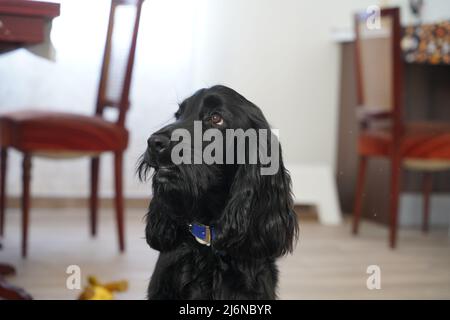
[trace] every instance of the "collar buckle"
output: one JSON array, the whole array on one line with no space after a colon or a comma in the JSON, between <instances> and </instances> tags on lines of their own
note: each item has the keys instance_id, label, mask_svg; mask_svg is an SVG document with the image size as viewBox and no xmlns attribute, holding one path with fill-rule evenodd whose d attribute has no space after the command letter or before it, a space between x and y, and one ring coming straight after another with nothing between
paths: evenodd
<instances>
[{"instance_id":1,"label":"collar buckle","mask_svg":"<svg viewBox=\"0 0 450 320\"><path fill-rule=\"evenodd\" d=\"M209 246L211 245L211 241L213 240L214 236L214 228L211 226L196 223L188 224L190 233L193 235L197 242L204 245Z\"/></svg>"}]
</instances>

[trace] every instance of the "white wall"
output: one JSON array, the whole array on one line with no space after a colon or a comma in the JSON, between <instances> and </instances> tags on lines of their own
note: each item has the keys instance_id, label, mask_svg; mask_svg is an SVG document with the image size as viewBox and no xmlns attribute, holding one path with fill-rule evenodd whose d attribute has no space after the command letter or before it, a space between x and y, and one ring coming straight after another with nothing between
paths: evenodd
<instances>
[{"instance_id":1,"label":"white wall","mask_svg":"<svg viewBox=\"0 0 450 320\"><path fill-rule=\"evenodd\" d=\"M203 22L204 38L195 64L196 82L201 86L207 86L219 82L236 88L247 97L261 107L274 127L279 129L287 162L317 163L334 165L336 143L335 139L338 93L339 47L330 41L330 30L332 26L349 24L351 9L363 7L371 1L308 1L286 0L281 1L265 0L224 0L208 2L207 13Z\"/></svg>"},{"instance_id":2,"label":"white wall","mask_svg":"<svg viewBox=\"0 0 450 320\"><path fill-rule=\"evenodd\" d=\"M320 0L310 1L288 0L147 0L144 5L132 94L132 107L126 124L131 132L130 146L126 154L125 173L126 195L138 197L149 194L148 186L139 185L134 174L136 160L145 147L146 140L150 133L170 120L178 102L200 87L221 83L231 86L261 107L274 127L279 128L286 161L291 163L322 164L334 167L336 146L336 117L338 100L340 47L330 39L330 30L334 27L350 27L352 12L378 2L367 0ZM93 112L108 12L108 0L62 0L62 16L55 20L52 36L59 58L55 64L36 57L24 50L0 55L0 111L15 110L28 107L71 111L89 114ZM59 162L40 160L35 162L32 186L34 195L87 196L88 162L84 160ZM20 194L20 158L14 152L10 159L8 188L12 194ZM111 158L107 156L103 163L101 192L107 196L112 191ZM432 9L439 13L449 6L445 0L430 0L429 4L436 3L441 10ZM406 0L390 2L405 5ZM91 7L89 11L82 10L87 6Z\"/></svg>"}]
</instances>

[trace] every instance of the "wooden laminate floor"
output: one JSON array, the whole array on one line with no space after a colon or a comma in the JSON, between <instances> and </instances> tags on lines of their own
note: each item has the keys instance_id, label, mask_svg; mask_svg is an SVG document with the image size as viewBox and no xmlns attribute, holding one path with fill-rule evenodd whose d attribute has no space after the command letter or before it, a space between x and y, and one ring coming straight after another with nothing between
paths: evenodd
<instances>
[{"instance_id":1,"label":"wooden laminate floor","mask_svg":"<svg viewBox=\"0 0 450 320\"><path fill-rule=\"evenodd\" d=\"M280 275L279 296L283 299L397 299L450 299L450 241L447 230L434 230L428 235L424 235L418 230L400 230L399 248L394 251L387 248L387 231L384 227L369 223L363 223L360 236L354 238L350 235L348 223L337 227L326 227L310 220L301 224L300 240L294 254L279 261ZM18 272L17 276L9 278L11 283L24 287L37 299L75 299L80 291L66 289L66 268L71 265L77 265L81 267L83 282L89 274L95 275L102 281L129 279L130 287L128 292L116 295L118 299L143 299L158 253L148 248L144 239L143 210L129 209L127 213L127 253L118 255L113 212L109 209L102 210L98 238L94 239L88 235L87 220L87 210L75 209L56 210L32 209L31 217L29 257L25 260L20 257L20 215L17 209L7 209L6 236L3 241L4 248L0 253L0 261L14 264ZM381 269L381 290L368 290L366 286L367 277L366 270L369 265L378 265Z\"/></svg>"}]
</instances>

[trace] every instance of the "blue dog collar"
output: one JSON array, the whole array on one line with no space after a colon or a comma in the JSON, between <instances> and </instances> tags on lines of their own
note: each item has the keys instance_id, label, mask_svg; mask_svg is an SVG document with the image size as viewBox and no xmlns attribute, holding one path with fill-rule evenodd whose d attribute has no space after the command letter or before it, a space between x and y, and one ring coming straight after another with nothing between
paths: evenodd
<instances>
[{"instance_id":1,"label":"blue dog collar","mask_svg":"<svg viewBox=\"0 0 450 320\"><path fill-rule=\"evenodd\" d=\"M197 241L198 242L204 245L209 246L211 245L211 241L215 238L214 227L196 223L191 223L193 224L189 224L189 229L190 233L194 236Z\"/></svg>"}]
</instances>

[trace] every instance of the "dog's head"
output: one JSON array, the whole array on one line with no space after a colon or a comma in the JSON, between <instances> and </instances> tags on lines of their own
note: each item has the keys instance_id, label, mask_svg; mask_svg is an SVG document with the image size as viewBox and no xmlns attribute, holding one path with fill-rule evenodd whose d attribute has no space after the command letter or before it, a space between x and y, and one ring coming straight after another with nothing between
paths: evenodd
<instances>
[{"instance_id":1,"label":"dog's head","mask_svg":"<svg viewBox=\"0 0 450 320\"><path fill-rule=\"evenodd\" d=\"M290 188L290 177L282 162L281 151L277 138L272 132L269 125L260 109L237 92L225 86L216 86L206 89L202 89L181 103L175 115L175 121L149 136L147 149L143 156L138 171L141 178L145 178L153 167L153 196L147 221L147 240L152 247L162 251L170 249L182 238L179 233L192 221L214 226L216 235L212 243L215 249L244 257L276 257L291 251L298 229L295 212L293 212ZM170 229L171 239L167 239L167 230L158 229Z\"/></svg>"}]
</instances>

